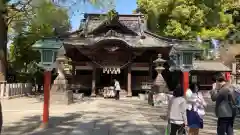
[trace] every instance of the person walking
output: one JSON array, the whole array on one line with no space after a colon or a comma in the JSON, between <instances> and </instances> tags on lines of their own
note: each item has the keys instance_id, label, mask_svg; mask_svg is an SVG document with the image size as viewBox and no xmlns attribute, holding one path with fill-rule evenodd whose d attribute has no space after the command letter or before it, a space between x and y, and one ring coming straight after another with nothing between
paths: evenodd
<instances>
[{"instance_id":1,"label":"person walking","mask_svg":"<svg viewBox=\"0 0 240 135\"><path fill-rule=\"evenodd\" d=\"M120 99L120 94L119 94L121 89L120 86L119 80L118 82L115 78L114 80L114 85L115 95L115 99L118 100Z\"/></svg>"},{"instance_id":2,"label":"person walking","mask_svg":"<svg viewBox=\"0 0 240 135\"><path fill-rule=\"evenodd\" d=\"M185 133L185 127L187 124L186 110L187 106L186 101L184 97L184 93L182 88L183 87L179 86L174 90L173 95L173 97L171 98L169 102L168 109L167 117L170 124L171 129L170 134L171 135L181 135Z\"/></svg>"},{"instance_id":3,"label":"person walking","mask_svg":"<svg viewBox=\"0 0 240 135\"><path fill-rule=\"evenodd\" d=\"M205 109L203 108L207 106L207 105L205 101L201 92L199 92L199 86L196 84L194 83L190 85L190 89L192 92L191 96L190 97L186 97L187 99L187 106L188 104L187 111L187 119L189 130L189 135L198 135L199 133L199 129L202 129L203 127L203 118L205 114Z\"/></svg>"},{"instance_id":4,"label":"person walking","mask_svg":"<svg viewBox=\"0 0 240 135\"><path fill-rule=\"evenodd\" d=\"M215 113L218 119L217 124L217 135L233 135L233 127L234 121L236 114L236 108L233 106L236 104L233 87L231 87L229 83L227 83L224 76L222 75L220 75L216 77L216 84L218 87L218 89L214 89L210 92L212 101L216 101L215 109Z\"/></svg>"}]
</instances>

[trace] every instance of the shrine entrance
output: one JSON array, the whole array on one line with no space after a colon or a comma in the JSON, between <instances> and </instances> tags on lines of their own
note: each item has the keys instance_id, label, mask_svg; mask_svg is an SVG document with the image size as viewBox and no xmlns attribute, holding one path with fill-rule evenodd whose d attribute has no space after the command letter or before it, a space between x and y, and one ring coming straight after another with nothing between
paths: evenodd
<instances>
[{"instance_id":1,"label":"shrine entrance","mask_svg":"<svg viewBox=\"0 0 240 135\"><path fill-rule=\"evenodd\" d=\"M114 86L114 79L118 80L120 84L122 89L125 89L127 85L126 70L126 68L121 69L119 68L109 68L105 69L103 68L99 68L97 69L97 73L96 75L98 76L96 82L96 87L100 89L105 88L103 87L107 87Z\"/></svg>"}]
</instances>

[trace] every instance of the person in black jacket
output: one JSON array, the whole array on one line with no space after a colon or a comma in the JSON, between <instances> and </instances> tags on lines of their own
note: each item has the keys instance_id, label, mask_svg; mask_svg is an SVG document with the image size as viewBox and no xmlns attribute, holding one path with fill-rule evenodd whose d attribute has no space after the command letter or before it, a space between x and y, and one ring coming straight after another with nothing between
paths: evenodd
<instances>
[{"instance_id":1,"label":"person in black jacket","mask_svg":"<svg viewBox=\"0 0 240 135\"><path fill-rule=\"evenodd\" d=\"M216 101L215 112L216 115L218 119L217 124L217 134L220 135L225 135L226 132L226 135L233 135L233 129L234 119L236 115L236 111L234 108L234 91L232 87L225 81L225 77L223 75L219 75L216 79L216 85L217 85L216 89L215 89L210 92L212 100L215 101Z\"/></svg>"}]
</instances>

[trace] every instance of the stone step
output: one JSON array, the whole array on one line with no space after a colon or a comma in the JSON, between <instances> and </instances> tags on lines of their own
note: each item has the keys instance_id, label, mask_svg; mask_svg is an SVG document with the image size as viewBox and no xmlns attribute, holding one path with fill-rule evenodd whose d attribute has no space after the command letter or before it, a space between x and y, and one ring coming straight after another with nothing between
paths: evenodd
<instances>
[{"instance_id":1,"label":"stone step","mask_svg":"<svg viewBox=\"0 0 240 135\"><path fill-rule=\"evenodd\" d=\"M127 91L123 90L121 90L119 94L121 98L122 97L126 97L127 95Z\"/></svg>"}]
</instances>

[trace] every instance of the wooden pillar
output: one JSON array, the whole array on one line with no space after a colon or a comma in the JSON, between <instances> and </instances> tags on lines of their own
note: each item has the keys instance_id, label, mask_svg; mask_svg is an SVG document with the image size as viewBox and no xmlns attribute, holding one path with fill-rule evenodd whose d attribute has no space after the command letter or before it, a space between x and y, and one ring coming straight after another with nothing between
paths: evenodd
<instances>
[{"instance_id":1,"label":"wooden pillar","mask_svg":"<svg viewBox=\"0 0 240 135\"><path fill-rule=\"evenodd\" d=\"M131 65L128 66L127 77L127 96L130 97L132 96L132 88L131 85L132 87L131 78L132 78L131 75Z\"/></svg>"},{"instance_id":2,"label":"wooden pillar","mask_svg":"<svg viewBox=\"0 0 240 135\"><path fill-rule=\"evenodd\" d=\"M72 63L72 84L75 84L76 71L76 67L74 63Z\"/></svg>"},{"instance_id":3,"label":"wooden pillar","mask_svg":"<svg viewBox=\"0 0 240 135\"><path fill-rule=\"evenodd\" d=\"M189 87L189 72L187 71L183 71L183 76L182 74L183 78L183 85L184 95L185 95L187 90Z\"/></svg>"},{"instance_id":4,"label":"wooden pillar","mask_svg":"<svg viewBox=\"0 0 240 135\"><path fill-rule=\"evenodd\" d=\"M236 62L233 62L232 65L232 70L231 83L237 84L236 83Z\"/></svg>"},{"instance_id":5,"label":"wooden pillar","mask_svg":"<svg viewBox=\"0 0 240 135\"><path fill-rule=\"evenodd\" d=\"M92 77L92 89L91 96L96 96L96 68L97 67L93 66Z\"/></svg>"},{"instance_id":6,"label":"wooden pillar","mask_svg":"<svg viewBox=\"0 0 240 135\"><path fill-rule=\"evenodd\" d=\"M150 58L149 67L149 78L151 82L152 80L152 71L153 73L152 66L153 66L152 57Z\"/></svg>"}]
</instances>

